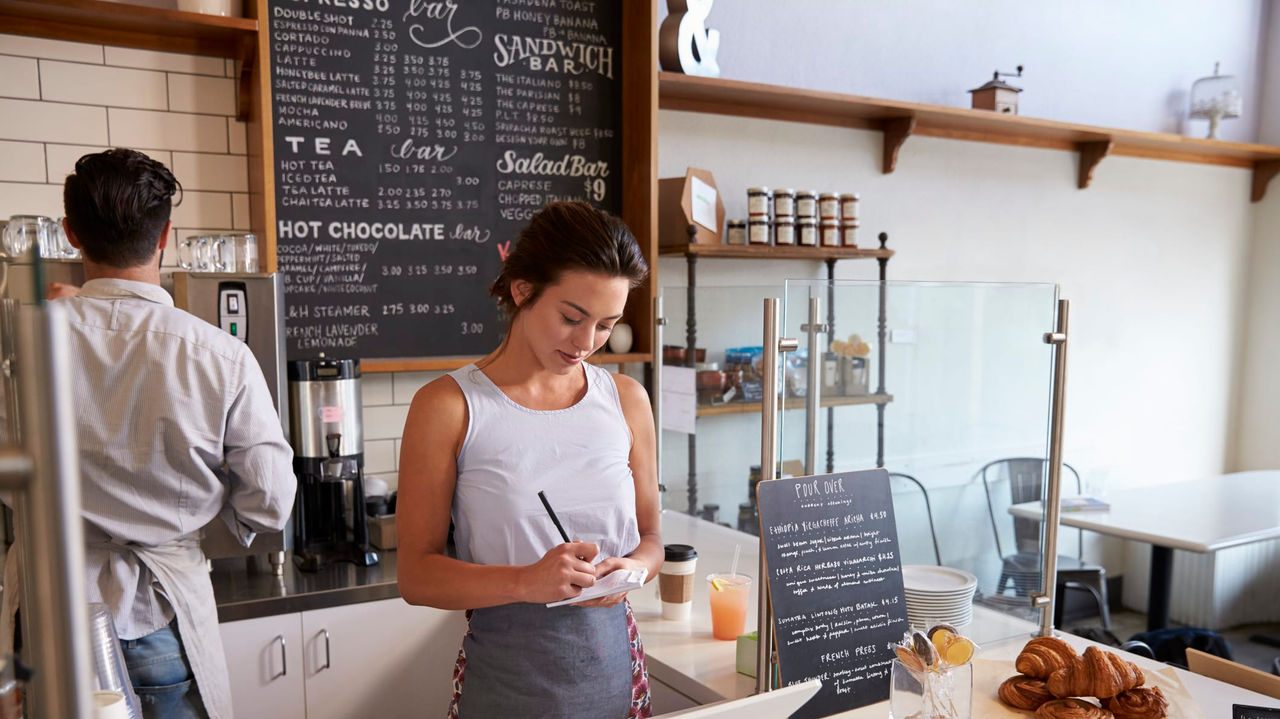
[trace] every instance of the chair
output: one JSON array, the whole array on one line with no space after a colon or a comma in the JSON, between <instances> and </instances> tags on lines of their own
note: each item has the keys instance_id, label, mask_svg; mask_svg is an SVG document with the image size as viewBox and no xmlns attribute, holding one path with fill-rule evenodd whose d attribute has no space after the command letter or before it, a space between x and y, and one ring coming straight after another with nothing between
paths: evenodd
<instances>
[{"instance_id":1,"label":"chair","mask_svg":"<svg viewBox=\"0 0 1280 719\"><path fill-rule=\"evenodd\" d=\"M1013 504L1042 500L1047 461L1042 458L1016 457L995 460L985 465L976 473L982 480L997 549L1003 564L996 594L1003 594L1007 586L1012 585L1016 595L1027 595L1039 589L1040 551L1040 521L1013 517L1016 552L1007 556L1002 548L991 488L991 482L1008 479ZM1057 561L1057 591L1059 600L1056 604L1054 622L1056 626L1062 627L1065 603L1061 600L1067 588L1088 591L1096 601L1103 628L1110 630L1110 618L1107 600L1105 568L1082 561L1083 539L1081 534L1075 557L1059 555ZM1063 466L1074 478L1077 494L1081 488L1079 475L1073 467L1064 462Z\"/></svg>"},{"instance_id":2,"label":"chair","mask_svg":"<svg viewBox=\"0 0 1280 719\"><path fill-rule=\"evenodd\" d=\"M1189 671L1221 681L1280 700L1280 678L1230 660L1194 649L1188 647L1186 654Z\"/></svg>"},{"instance_id":3,"label":"chair","mask_svg":"<svg viewBox=\"0 0 1280 719\"><path fill-rule=\"evenodd\" d=\"M942 566L941 556L928 493L923 484L913 476L902 473L892 472L888 474L890 478L899 478L913 483L921 492L924 498L926 513L930 530L937 565Z\"/></svg>"}]
</instances>

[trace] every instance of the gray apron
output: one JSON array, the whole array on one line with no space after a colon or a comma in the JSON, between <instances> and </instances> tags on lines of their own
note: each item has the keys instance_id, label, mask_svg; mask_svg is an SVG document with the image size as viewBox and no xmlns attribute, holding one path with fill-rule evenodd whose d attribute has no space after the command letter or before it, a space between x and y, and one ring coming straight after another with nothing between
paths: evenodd
<instances>
[{"instance_id":1,"label":"gray apron","mask_svg":"<svg viewBox=\"0 0 1280 719\"><path fill-rule=\"evenodd\" d=\"M518 603L474 610L463 646L467 658L459 705L459 719L524 716L552 719L623 718L628 716L632 694L632 671L625 602L609 608L585 608L570 606L548 608L540 604Z\"/></svg>"}]
</instances>

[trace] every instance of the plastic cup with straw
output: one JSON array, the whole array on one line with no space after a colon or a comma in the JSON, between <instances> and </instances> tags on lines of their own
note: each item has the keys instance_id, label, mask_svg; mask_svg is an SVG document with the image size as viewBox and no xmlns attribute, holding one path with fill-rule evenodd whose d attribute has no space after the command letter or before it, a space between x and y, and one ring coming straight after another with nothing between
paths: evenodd
<instances>
[{"instance_id":1,"label":"plastic cup with straw","mask_svg":"<svg viewBox=\"0 0 1280 719\"><path fill-rule=\"evenodd\" d=\"M745 627L752 580L749 576L737 574L737 568L741 551L741 545L736 545L734 555L729 573L715 573L708 575L710 610L711 608L713 637L723 640L735 640Z\"/></svg>"}]
</instances>

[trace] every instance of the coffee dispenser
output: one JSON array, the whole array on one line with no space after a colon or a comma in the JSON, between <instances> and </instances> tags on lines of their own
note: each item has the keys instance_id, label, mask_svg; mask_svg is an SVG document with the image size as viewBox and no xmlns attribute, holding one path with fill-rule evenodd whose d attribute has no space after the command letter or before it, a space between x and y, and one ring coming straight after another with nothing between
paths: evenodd
<instances>
[{"instance_id":1,"label":"coffee dispenser","mask_svg":"<svg viewBox=\"0 0 1280 719\"><path fill-rule=\"evenodd\" d=\"M302 570L315 571L335 561L351 561L360 566L378 564L378 555L371 549L364 506L362 410L359 360L322 357L316 359L288 361L289 408L298 492L294 510L294 561Z\"/></svg>"}]
</instances>

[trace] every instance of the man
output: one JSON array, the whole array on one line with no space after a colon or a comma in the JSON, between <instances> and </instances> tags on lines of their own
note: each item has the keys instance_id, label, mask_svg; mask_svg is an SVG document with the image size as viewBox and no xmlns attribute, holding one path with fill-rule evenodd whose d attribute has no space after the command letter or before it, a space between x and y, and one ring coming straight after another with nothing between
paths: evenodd
<instances>
[{"instance_id":1,"label":"man","mask_svg":"<svg viewBox=\"0 0 1280 719\"><path fill-rule=\"evenodd\" d=\"M86 281L77 295L56 300L68 310L73 360L73 388L81 466L89 600L110 606L131 677L147 717L230 717L231 698L212 589L198 537L199 529L219 514L247 547L256 532L281 530L290 514L295 493L291 454L261 371L246 345L218 328L180 310L160 285L159 262L170 235L170 209L178 183L165 166L134 150L114 149L81 157L64 183L65 227L70 243L82 250Z\"/></svg>"}]
</instances>

